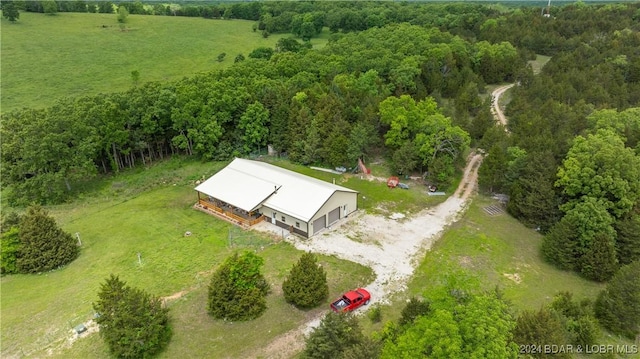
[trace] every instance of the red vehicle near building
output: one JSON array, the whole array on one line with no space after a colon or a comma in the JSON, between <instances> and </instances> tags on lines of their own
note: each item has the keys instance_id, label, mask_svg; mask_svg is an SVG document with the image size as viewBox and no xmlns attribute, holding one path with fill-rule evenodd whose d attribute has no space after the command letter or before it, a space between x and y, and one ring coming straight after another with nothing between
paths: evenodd
<instances>
[{"instance_id":1,"label":"red vehicle near building","mask_svg":"<svg viewBox=\"0 0 640 359\"><path fill-rule=\"evenodd\" d=\"M334 301L331 305L331 309L337 312L345 312L352 311L360 307L360 306L369 304L371 298L370 294L366 289L362 288L358 288L358 289L347 292L341 297Z\"/></svg>"}]
</instances>

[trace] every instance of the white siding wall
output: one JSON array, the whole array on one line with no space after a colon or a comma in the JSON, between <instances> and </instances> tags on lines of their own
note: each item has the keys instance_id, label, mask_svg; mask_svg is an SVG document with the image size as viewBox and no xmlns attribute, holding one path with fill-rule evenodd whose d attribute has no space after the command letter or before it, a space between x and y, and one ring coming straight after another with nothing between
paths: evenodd
<instances>
[{"instance_id":1,"label":"white siding wall","mask_svg":"<svg viewBox=\"0 0 640 359\"><path fill-rule=\"evenodd\" d=\"M327 201L314 216L309 223L313 223L314 220L326 214L327 221L328 219L328 213L337 207L340 207L340 219L344 218L351 213L357 210L357 193L336 191ZM312 227L309 232L313 233ZM346 213L344 209L346 204ZM330 224L326 223L326 227Z\"/></svg>"},{"instance_id":2,"label":"white siding wall","mask_svg":"<svg viewBox=\"0 0 640 359\"><path fill-rule=\"evenodd\" d=\"M304 232L308 232L308 227L307 223L299 219L283 213L281 212L265 206L260 207L260 212L267 217L272 217L274 212L277 214L276 219L279 222L284 223ZM299 223L299 227L296 226L296 222ZM282 220L283 215L285 220Z\"/></svg>"}]
</instances>

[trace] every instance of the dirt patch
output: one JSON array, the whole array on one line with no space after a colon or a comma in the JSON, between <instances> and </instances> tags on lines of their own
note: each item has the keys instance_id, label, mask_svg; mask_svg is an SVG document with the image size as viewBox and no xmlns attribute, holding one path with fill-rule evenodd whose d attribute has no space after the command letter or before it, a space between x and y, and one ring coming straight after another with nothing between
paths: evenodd
<instances>
[{"instance_id":1,"label":"dirt patch","mask_svg":"<svg viewBox=\"0 0 640 359\"><path fill-rule=\"evenodd\" d=\"M503 275L517 284L520 284L522 281L522 279L518 273L512 273L514 274L507 273L503 273Z\"/></svg>"},{"instance_id":2,"label":"dirt patch","mask_svg":"<svg viewBox=\"0 0 640 359\"><path fill-rule=\"evenodd\" d=\"M163 297L162 296L161 300L164 306L165 305L169 302L176 300L182 297L187 294L191 290L182 290L184 291L180 291L169 296Z\"/></svg>"},{"instance_id":3,"label":"dirt patch","mask_svg":"<svg viewBox=\"0 0 640 359\"><path fill-rule=\"evenodd\" d=\"M472 258L468 256L461 256L458 258L458 262L461 267L466 268L473 268L474 266L474 264Z\"/></svg>"}]
</instances>

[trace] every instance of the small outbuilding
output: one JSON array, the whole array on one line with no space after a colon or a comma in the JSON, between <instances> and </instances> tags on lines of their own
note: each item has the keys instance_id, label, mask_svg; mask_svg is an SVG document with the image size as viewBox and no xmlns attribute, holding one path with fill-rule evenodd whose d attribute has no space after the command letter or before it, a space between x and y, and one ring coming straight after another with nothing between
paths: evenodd
<instances>
[{"instance_id":1,"label":"small outbuilding","mask_svg":"<svg viewBox=\"0 0 640 359\"><path fill-rule=\"evenodd\" d=\"M357 210L357 191L310 177L263 162L237 158L227 166L195 188L198 194L197 207L224 219L244 227L250 227L259 222L264 220L304 237L309 237Z\"/></svg>"}]
</instances>

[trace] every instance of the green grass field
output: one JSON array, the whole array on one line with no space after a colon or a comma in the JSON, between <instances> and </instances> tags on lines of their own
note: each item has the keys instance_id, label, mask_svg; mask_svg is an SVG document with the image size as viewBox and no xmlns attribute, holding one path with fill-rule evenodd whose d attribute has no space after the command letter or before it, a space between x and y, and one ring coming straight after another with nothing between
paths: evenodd
<instances>
[{"instance_id":1,"label":"green grass field","mask_svg":"<svg viewBox=\"0 0 640 359\"><path fill-rule=\"evenodd\" d=\"M550 56L546 56L537 54L535 60L529 61L529 63L532 67L534 74L539 74L544 66L551 58Z\"/></svg>"},{"instance_id":2,"label":"green grass field","mask_svg":"<svg viewBox=\"0 0 640 359\"><path fill-rule=\"evenodd\" d=\"M253 21L237 20L215 20L199 18L156 16L129 15L125 31L121 30L114 14L96 14L62 13L52 16L34 13L21 12L19 21L13 25L6 18L1 19L1 95L0 110L4 112L23 107L39 108L51 105L55 99L66 96L75 96L122 91L133 85L131 72L137 70L140 74L140 83L151 81L172 81L201 72L224 68L233 64L235 56L241 53L246 57L253 49L263 46L274 47L278 39L291 35L283 34L274 34L265 39L260 33L252 31ZM313 47L322 47L328 40L326 36L312 40ZM227 54L223 62L218 62L217 57L222 52Z\"/></svg>"},{"instance_id":3,"label":"green grass field","mask_svg":"<svg viewBox=\"0 0 640 359\"><path fill-rule=\"evenodd\" d=\"M367 317L361 321L366 332L380 331L385 321L397 320L406 300L412 296L427 297L453 279L479 291L500 289L516 314L523 310L535 310L550 302L555 295L562 291L572 292L577 300L587 298L594 300L605 285L587 280L572 272L560 270L542 260L539 251L542 236L535 231L522 225L507 213L492 216L483 211L484 207L497 204L495 200L482 196L477 196L472 202L464 216L447 230L422 260L408 286L407 292L398 294L393 300L393 304L382 308L383 321L373 325ZM631 345L635 343L604 332L598 344ZM640 358L640 355L633 356L629 355L624 358Z\"/></svg>"},{"instance_id":4,"label":"green grass field","mask_svg":"<svg viewBox=\"0 0 640 359\"><path fill-rule=\"evenodd\" d=\"M174 328L174 338L162 357L239 357L260 347L278 335L300 325L310 315L328 306L309 312L296 310L284 301L280 286L289 269L302 254L290 245L258 233L242 231L226 223L191 208L197 199L193 181L220 168L225 164L173 159L147 169L137 169L113 178L102 179L91 195L74 203L48 208L64 229L72 234L79 232L82 242L81 256L65 268L40 275L10 275L1 278L2 357L44 357L49 350L52 358L108 358L107 351L98 335L90 335L69 346L68 341L73 327L92 318L92 304L96 299L100 284L112 273L117 274L130 285L141 288L154 295L167 296L183 291L185 295L170 304ZM236 249L256 250L265 260L264 273L272 287L272 292L268 297L268 311L259 319L245 323L227 323L211 319L206 313L206 294L211 271ZM318 258L327 270L331 299L347 288L369 283L373 278L372 270L353 263L322 256ZM229 245L228 232L234 230L234 246ZM186 231L192 232L191 236L184 236Z\"/></svg>"}]
</instances>

